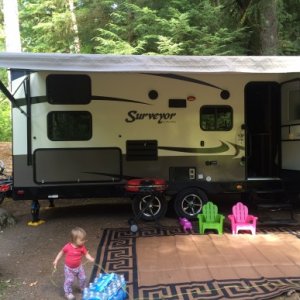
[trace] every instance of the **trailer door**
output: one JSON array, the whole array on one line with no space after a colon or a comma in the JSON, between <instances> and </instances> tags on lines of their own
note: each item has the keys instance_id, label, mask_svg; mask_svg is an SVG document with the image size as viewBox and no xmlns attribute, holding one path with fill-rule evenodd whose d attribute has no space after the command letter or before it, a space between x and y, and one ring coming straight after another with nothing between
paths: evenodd
<instances>
[{"instance_id":1,"label":"trailer door","mask_svg":"<svg viewBox=\"0 0 300 300\"><path fill-rule=\"evenodd\" d=\"M288 173L296 173L288 171L300 171L300 78L283 83L281 86L281 159L282 171Z\"/></svg>"},{"instance_id":2,"label":"trailer door","mask_svg":"<svg viewBox=\"0 0 300 300\"><path fill-rule=\"evenodd\" d=\"M278 162L280 145L280 86L277 82L259 81L254 82L249 82L245 88L245 114L246 136L246 177L249 179L263 179L278 178L280 170Z\"/></svg>"}]
</instances>

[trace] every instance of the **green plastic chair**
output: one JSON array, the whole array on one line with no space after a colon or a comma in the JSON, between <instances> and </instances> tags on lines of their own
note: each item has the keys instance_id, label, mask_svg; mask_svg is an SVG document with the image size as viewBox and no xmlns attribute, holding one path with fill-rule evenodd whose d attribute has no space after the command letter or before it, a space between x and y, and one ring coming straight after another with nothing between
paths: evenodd
<instances>
[{"instance_id":1,"label":"green plastic chair","mask_svg":"<svg viewBox=\"0 0 300 300\"><path fill-rule=\"evenodd\" d=\"M202 213L197 215L197 216L199 223L199 230L200 234L204 234L205 230L208 229L213 229L217 230L218 234L223 234L223 225L225 217L221 214L218 213L218 207L214 204L211 202L209 202L203 206Z\"/></svg>"}]
</instances>

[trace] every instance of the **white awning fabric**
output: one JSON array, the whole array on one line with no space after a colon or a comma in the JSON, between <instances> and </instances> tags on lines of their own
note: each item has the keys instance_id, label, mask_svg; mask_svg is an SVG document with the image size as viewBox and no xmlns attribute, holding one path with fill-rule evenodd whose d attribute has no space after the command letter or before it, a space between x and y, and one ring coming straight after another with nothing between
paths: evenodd
<instances>
[{"instance_id":1,"label":"white awning fabric","mask_svg":"<svg viewBox=\"0 0 300 300\"><path fill-rule=\"evenodd\" d=\"M80 54L59 54L37 53L16 53L2 52L0 55L0 68L15 69L38 71L67 71L90 72L145 72L166 73L170 72L191 73L300 73L300 56L180 56L116 55Z\"/></svg>"}]
</instances>

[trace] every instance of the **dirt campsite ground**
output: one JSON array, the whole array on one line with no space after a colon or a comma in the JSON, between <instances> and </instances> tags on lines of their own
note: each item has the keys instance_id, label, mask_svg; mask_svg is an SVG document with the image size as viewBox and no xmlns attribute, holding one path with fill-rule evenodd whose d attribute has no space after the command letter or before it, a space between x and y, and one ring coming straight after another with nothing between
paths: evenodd
<instances>
[{"instance_id":1,"label":"dirt campsite ground","mask_svg":"<svg viewBox=\"0 0 300 300\"><path fill-rule=\"evenodd\" d=\"M47 209L47 202L41 202L41 218L47 222L39 227L30 227L26 225L30 218L30 202L17 202L7 199L2 206L16 217L17 221L16 226L3 230L0 234L0 278L2 285L6 286L4 293L1 299L63 299L62 285L63 281L63 264L61 260L57 270L53 275L52 263L57 253L66 242L68 242L70 230L76 226L82 227L87 231L88 237L87 247L92 255L95 256L102 229L109 227L122 227L127 226L127 220L131 213L131 206L127 203L122 203L122 199L114 204L99 204L99 200L69 200L57 201L56 208L52 209ZM85 268L88 278L91 273L92 265L86 263Z\"/></svg>"},{"instance_id":2,"label":"dirt campsite ground","mask_svg":"<svg viewBox=\"0 0 300 300\"><path fill-rule=\"evenodd\" d=\"M76 226L82 226L87 232L88 236L87 247L92 255L95 256L97 248L103 229L110 227L124 227L128 226L127 220L132 214L130 203L125 199L91 199L57 200L55 208L49 209L47 201L41 201L41 218L47 222L39 227L28 227L27 222L31 220L30 211L30 201L22 202L15 202L10 199L6 199L1 207L13 214L17 221L16 225L0 232L0 299L10 300L33 299L64 299L62 290L63 276L63 265L62 260L59 264L57 271L53 273L52 261L60 249L68 240L70 230ZM162 225L174 225L178 222L173 215L162 220ZM300 299L296 293L289 296L282 296L275 299ZM88 278L91 273L92 265L87 263L85 268ZM5 157L6 165L10 166L9 157ZM76 290L76 298L80 299L79 290ZM5 154L2 147L0 153ZM7 154L10 150L5 150Z\"/></svg>"}]
</instances>

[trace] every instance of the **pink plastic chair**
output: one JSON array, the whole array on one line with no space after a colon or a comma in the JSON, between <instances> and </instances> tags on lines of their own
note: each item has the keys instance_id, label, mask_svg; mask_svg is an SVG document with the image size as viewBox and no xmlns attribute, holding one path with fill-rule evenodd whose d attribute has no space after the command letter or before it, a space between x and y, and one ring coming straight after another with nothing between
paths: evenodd
<instances>
[{"instance_id":1,"label":"pink plastic chair","mask_svg":"<svg viewBox=\"0 0 300 300\"><path fill-rule=\"evenodd\" d=\"M237 204L233 206L232 211L232 215L227 216L229 218L231 222L232 234L237 234L239 230L250 230L253 235L257 234L256 233L256 223L258 218L252 215L248 215L248 207L243 204L244 203L238 202Z\"/></svg>"}]
</instances>

